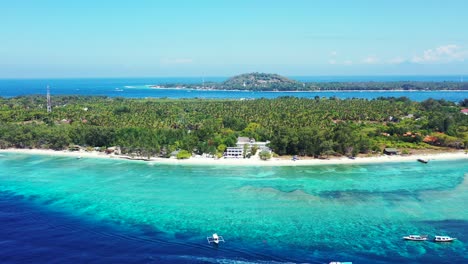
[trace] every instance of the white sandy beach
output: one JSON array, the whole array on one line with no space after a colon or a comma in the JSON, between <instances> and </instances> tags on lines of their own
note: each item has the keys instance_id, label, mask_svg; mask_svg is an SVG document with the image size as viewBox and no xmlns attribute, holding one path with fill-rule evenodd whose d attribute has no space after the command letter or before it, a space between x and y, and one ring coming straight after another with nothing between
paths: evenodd
<instances>
[{"instance_id":1,"label":"white sandy beach","mask_svg":"<svg viewBox=\"0 0 468 264\"><path fill-rule=\"evenodd\" d=\"M283 158L273 158L267 161L261 160L257 157L253 157L250 159L240 159L226 158L218 159L199 157L182 160L178 160L174 158L151 158L148 162L154 162L163 164L186 165L216 165L239 166L302 166L325 165L358 164L397 162L403 162L416 161L417 159L434 160L454 160L459 159L468 160L468 154L462 151L431 154L405 155L407 156L398 155L390 156L384 155L369 157L357 157L353 160L346 157L323 159L300 159L295 161ZM130 159L128 156L122 155L107 154L95 151L91 152L83 151L69 151L67 150L59 151L40 149L2 149L0 153L18 153L39 155L60 156L64 156L80 158L99 158Z\"/></svg>"}]
</instances>

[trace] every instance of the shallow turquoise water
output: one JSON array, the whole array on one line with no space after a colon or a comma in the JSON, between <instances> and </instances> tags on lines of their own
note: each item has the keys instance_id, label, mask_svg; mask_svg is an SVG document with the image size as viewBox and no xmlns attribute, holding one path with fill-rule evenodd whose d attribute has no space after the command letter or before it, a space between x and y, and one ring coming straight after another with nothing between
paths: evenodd
<instances>
[{"instance_id":1,"label":"shallow turquoise water","mask_svg":"<svg viewBox=\"0 0 468 264\"><path fill-rule=\"evenodd\" d=\"M301 261L328 261L331 256L362 262L390 262L404 260L463 260L468 257L468 160L446 161L431 161L428 165L415 162L367 165L292 167L178 166L110 159L80 159L5 153L0 155L0 192L21 196L30 203L55 212L62 212L85 219L125 229L152 228L160 239L187 245L206 245L205 237L217 231L228 241L222 246L224 250L250 256L253 262L260 254L263 259ZM460 239L456 242L446 245L429 242L403 242L401 237L408 234L450 235Z\"/></svg>"}]
</instances>

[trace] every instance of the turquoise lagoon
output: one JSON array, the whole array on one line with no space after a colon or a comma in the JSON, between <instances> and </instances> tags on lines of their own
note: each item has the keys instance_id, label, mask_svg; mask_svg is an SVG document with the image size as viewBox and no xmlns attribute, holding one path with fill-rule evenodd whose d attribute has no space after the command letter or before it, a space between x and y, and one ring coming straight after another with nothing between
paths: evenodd
<instances>
[{"instance_id":1,"label":"turquoise lagoon","mask_svg":"<svg viewBox=\"0 0 468 264\"><path fill-rule=\"evenodd\" d=\"M103 228L114 235L103 238L112 241L127 236L138 240L142 248L149 242L150 248L164 245L162 252L173 257L170 262L227 262L234 261L257 262L302 262L325 263L334 260L351 261L355 263L434 262L466 261L468 257L468 160L435 161L425 164L414 162L360 165L285 167L162 165L154 162L140 162L112 159L84 159L8 153L0 153L0 198L18 201L43 213L56 214L75 219L70 229L78 228L77 219L93 229ZM437 244L433 242L405 242L401 237L409 234L450 235L460 239L450 244ZM223 236L227 242L216 248L209 246L205 237L215 232ZM56 254L56 247L45 248L46 254ZM45 225L40 232L54 232L53 228ZM135 262L142 260L129 258Z\"/></svg>"}]
</instances>

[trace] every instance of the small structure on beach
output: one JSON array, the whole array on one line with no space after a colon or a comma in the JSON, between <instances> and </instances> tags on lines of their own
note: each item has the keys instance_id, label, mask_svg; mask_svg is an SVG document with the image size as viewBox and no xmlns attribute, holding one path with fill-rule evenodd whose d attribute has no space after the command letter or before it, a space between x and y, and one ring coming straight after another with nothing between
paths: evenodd
<instances>
[{"instance_id":1,"label":"small structure on beach","mask_svg":"<svg viewBox=\"0 0 468 264\"><path fill-rule=\"evenodd\" d=\"M80 151L81 147L78 145L72 145L68 147L69 151Z\"/></svg>"},{"instance_id":2,"label":"small structure on beach","mask_svg":"<svg viewBox=\"0 0 468 264\"><path fill-rule=\"evenodd\" d=\"M385 148L383 152L384 154L389 155L398 155L399 153L399 151L395 148Z\"/></svg>"},{"instance_id":3,"label":"small structure on beach","mask_svg":"<svg viewBox=\"0 0 468 264\"><path fill-rule=\"evenodd\" d=\"M108 154L112 154L112 153L116 155L120 155L121 154L120 147L119 147L113 146L115 147L109 147L105 149L105 153Z\"/></svg>"},{"instance_id":4,"label":"small structure on beach","mask_svg":"<svg viewBox=\"0 0 468 264\"><path fill-rule=\"evenodd\" d=\"M172 151L169 155L170 158L177 158L178 153L179 155L180 150L174 150L176 151Z\"/></svg>"}]
</instances>

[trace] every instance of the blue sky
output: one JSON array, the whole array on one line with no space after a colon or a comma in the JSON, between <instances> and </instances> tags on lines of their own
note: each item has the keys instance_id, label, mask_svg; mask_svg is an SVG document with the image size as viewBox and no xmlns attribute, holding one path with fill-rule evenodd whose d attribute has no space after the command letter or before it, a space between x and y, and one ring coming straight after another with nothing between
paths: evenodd
<instances>
[{"instance_id":1,"label":"blue sky","mask_svg":"<svg viewBox=\"0 0 468 264\"><path fill-rule=\"evenodd\" d=\"M101 77L160 76L229 76L240 73L256 71L277 73L290 76L307 75L425 75L468 74L468 36L466 27L468 23L468 1L417 1L304 1L295 0L283 1L237 0L233 1L179 1L104 1L87 0L73 1L14 1L0 0L0 78Z\"/></svg>"}]
</instances>

